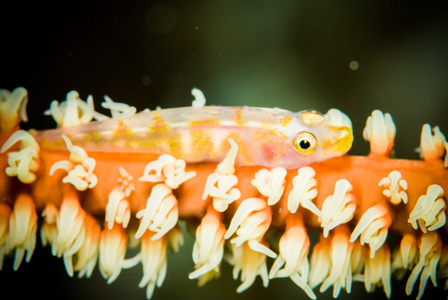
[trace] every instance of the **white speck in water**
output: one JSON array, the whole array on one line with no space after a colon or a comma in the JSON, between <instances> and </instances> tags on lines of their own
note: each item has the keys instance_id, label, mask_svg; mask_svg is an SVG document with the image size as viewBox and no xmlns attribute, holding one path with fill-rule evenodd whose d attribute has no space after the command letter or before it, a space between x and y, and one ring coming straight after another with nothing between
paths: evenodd
<instances>
[{"instance_id":1,"label":"white speck in water","mask_svg":"<svg viewBox=\"0 0 448 300\"><path fill-rule=\"evenodd\" d=\"M151 84L152 80L150 76L146 75L144 76L143 76L142 80L142 84L145 86L149 86Z\"/></svg>"},{"instance_id":2,"label":"white speck in water","mask_svg":"<svg viewBox=\"0 0 448 300\"><path fill-rule=\"evenodd\" d=\"M354 60L350 62L349 67L350 69L354 71L358 70L359 66L359 65L358 61Z\"/></svg>"}]
</instances>

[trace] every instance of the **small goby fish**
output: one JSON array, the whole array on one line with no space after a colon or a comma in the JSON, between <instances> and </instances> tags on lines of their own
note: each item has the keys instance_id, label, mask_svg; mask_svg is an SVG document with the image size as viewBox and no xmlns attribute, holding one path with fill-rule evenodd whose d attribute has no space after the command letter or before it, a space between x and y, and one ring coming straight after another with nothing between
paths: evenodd
<instances>
[{"instance_id":1,"label":"small goby fish","mask_svg":"<svg viewBox=\"0 0 448 300\"><path fill-rule=\"evenodd\" d=\"M237 165L256 165L270 168L281 167L289 169L296 168L345 154L351 147L353 139L351 121L346 115L336 109L331 109L324 115L314 111L293 112L276 108L236 107L205 106L176 108L145 112L122 118L99 121L77 126L35 132L35 137L42 147L52 150L66 149L62 134L68 136L74 145L82 147L86 152L118 152L167 154L183 159L187 162L223 161L230 147L228 140L231 138L240 146L236 160Z\"/></svg>"}]
</instances>

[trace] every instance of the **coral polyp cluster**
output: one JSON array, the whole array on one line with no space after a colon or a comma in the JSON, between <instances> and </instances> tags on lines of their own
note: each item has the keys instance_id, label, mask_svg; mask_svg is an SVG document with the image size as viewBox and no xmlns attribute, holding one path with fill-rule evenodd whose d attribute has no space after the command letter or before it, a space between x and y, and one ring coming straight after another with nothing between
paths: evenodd
<instances>
[{"instance_id":1,"label":"coral polyp cluster","mask_svg":"<svg viewBox=\"0 0 448 300\"><path fill-rule=\"evenodd\" d=\"M143 271L138 287L145 288L148 300L153 296L155 288L162 285L167 274L167 250L179 251L183 244L183 234L179 226L180 221L196 224L194 245L192 251L193 269L188 277L202 285L219 276L221 265L228 262L233 268L233 278L242 281L235 292L240 293L251 287L258 275L266 288L271 280L288 277L311 299L319 298L319 294L331 288L335 298L345 292L350 293L353 285L362 283L368 293L381 286L387 299L393 296L391 277L406 280L405 292L409 295L418 288L417 299L421 298L430 279L434 286L442 282L448 288L448 251L446 224L446 192L448 188L448 142L437 126L423 125L420 148L422 160L410 160L391 158L396 130L392 117L377 110L367 119L364 137L370 144L371 153L367 156L342 155L293 169L238 164L238 154L248 150L240 146L238 134L225 137L225 158L217 162L209 161L190 162L169 154L116 151L117 143L107 151L87 150L63 133L66 128L71 134L85 124L98 119L98 129L109 118L94 111L93 99L83 102L76 92L70 92L63 103L54 102L47 113L53 116L61 129L58 147L47 147L39 132L19 129L20 122L25 120L26 90L19 88L11 92L2 90L0 96L0 269L6 257L14 256L13 269L17 270L24 261L30 262L39 236L42 244L50 247L53 255L62 258L69 276L90 277L96 266L107 282L112 283L120 274L121 270L141 264ZM118 126L110 135L127 130L119 120L135 114L136 109L108 98L104 105L118 121ZM325 116L333 126L346 127L349 121L335 111ZM319 241L313 245L307 233L311 230L321 230ZM204 105L205 97L195 89L195 108ZM126 254L129 248L138 249L135 256L129 258ZM396 245L387 238L392 235L397 239ZM346 129L341 138L348 139ZM209 123L200 123L204 130ZM159 114L158 122L165 125ZM167 130L163 125L157 130Z\"/></svg>"}]
</instances>

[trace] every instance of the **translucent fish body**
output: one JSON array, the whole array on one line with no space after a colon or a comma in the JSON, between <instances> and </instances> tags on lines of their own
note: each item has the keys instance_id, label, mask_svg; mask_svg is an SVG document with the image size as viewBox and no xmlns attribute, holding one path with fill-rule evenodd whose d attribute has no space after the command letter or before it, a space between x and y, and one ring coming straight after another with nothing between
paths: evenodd
<instances>
[{"instance_id":1,"label":"translucent fish body","mask_svg":"<svg viewBox=\"0 0 448 300\"><path fill-rule=\"evenodd\" d=\"M332 109L325 115L312 111L294 112L276 108L232 107L206 106L204 107L189 107L166 109L140 113L127 117L95 122L83 125L35 132L35 136L41 146L50 150L65 149L65 143L62 138L62 134L68 136L74 145L79 146L88 152L112 152L169 154L187 162L222 161L230 148L228 140L233 139L239 147L236 165L255 165L269 167L297 168L315 162L342 155L350 149L353 139L350 119L338 110ZM305 132L316 139L312 153L303 153L297 149L297 134Z\"/></svg>"}]
</instances>

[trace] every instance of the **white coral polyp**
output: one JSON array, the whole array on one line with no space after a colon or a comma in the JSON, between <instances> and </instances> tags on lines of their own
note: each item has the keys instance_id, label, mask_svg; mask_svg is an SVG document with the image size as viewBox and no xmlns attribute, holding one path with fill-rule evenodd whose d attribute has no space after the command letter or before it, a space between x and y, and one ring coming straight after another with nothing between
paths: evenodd
<instances>
[{"instance_id":1,"label":"white coral polyp","mask_svg":"<svg viewBox=\"0 0 448 300\"><path fill-rule=\"evenodd\" d=\"M5 259L5 255L8 254L6 251L7 250L5 246L6 242L7 237L8 239L9 216L11 213L11 209L8 205L1 203L0 204L0 271L2 270L3 266L3 260Z\"/></svg>"},{"instance_id":2,"label":"white coral polyp","mask_svg":"<svg viewBox=\"0 0 448 300\"><path fill-rule=\"evenodd\" d=\"M120 176L117 180L120 186L120 188L123 192L125 196L125 197L129 197L131 193L135 190L135 186L133 182L133 176L130 175L124 168L120 167L118 168L119 170Z\"/></svg>"},{"instance_id":3,"label":"white coral polyp","mask_svg":"<svg viewBox=\"0 0 448 300\"><path fill-rule=\"evenodd\" d=\"M280 239L279 247L280 253L275 260L269 273L269 279L278 278L290 277L293 282L303 290L304 290L311 299L316 299L315 295L308 283L309 268L309 264L307 256L310 244L309 239L303 224L297 219L293 217L288 218L285 232Z\"/></svg>"},{"instance_id":4,"label":"white coral polyp","mask_svg":"<svg viewBox=\"0 0 448 300\"><path fill-rule=\"evenodd\" d=\"M93 172L96 163L93 158L87 158L80 164L75 165L62 180L63 183L69 183L73 185L77 190L82 191L86 190L88 188L92 188L96 185L98 181L97 176Z\"/></svg>"},{"instance_id":5,"label":"white coral polyp","mask_svg":"<svg viewBox=\"0 0 448 300\"><path fill-rule=\"evenodd\" d=\"M379 186L384 186L383 195L390 199L390 202L395 205L401 203L402 200L406 205L408 201L407 191L406 191L408 186L406 180L402 179L402 174L398 171L391 171L387 177L382 178L380 182L379 181Z\"/></svg>"},{"instance_id":6,"label":"white coral polyp","mask_svg":"<svg viewBox=\"0 0 448 300\"><path fill-rule=\"evenodd\" d=\"M105 220L109 229L112 229L114 223L122 224L123 228L127 228L130 220L131 214L131 210L130 206L129 197L135 189L133 178L124 168L120 167L119 168L120 177L116 180L118 181L118 185L114 187L108 196L108 201L106 205L105 212Z\"/></svg>"},{"instance_id":7,"label":"white coral polyp","mask_svg":"<svg viewBox=\"0 0 448 300\"><path fill-rule=\"evenodd\" d=\"M236 236L230 240L231 243L236 245L236 247L240 247L243 243L248 242L249 247L253 250L264 254L270 257L275 258L277 255L271 250L260 242L266 232L269 228L272 219L272 215L270 209L264 200L257 198L248 198L240 204L231 221L228 229L225 234L224 238L229 239L232 235L236 234Z\"/></svg>"},{"instance_id":8,"label":"white coral polyp","mask_svg":"<svg viewBox=\"0 0 448 300\"><path fill-rule=\"evenodd\" d=\"M392 273L395 273L397 278L399 279L403 278L407 271L412 269L418 260L418 255L417 240L415 236L411 234L407 233L402 237L399 247L395 249L392 261Z\"/></svg>"},{"instance_id":9,"label":"white coral polyp","mask_svg":"<svg viewBox=\"0 0 448 300\"><path fill-rule=\"evenodd\" d=\"M238 178L234 174L235 170L234 165L238 150L238 146L233 139L228 139L231 147L223 161L219 163L215 171L208 176L206 182L202 198L204 201L208 196L212 197L213 205L218 212L224 212L233 201L240 199L241 193L236 186L238 183Z\"/></svg>"},{"instance_id":10,"label":"white coral polyp","mask_svg":"<svg viewBox=\"0 0 448 300\"><path fill-rule=\"evenodd\" d=\"M56 222L57 230L57 234L52 245L52 255L59 257L63 256L65 266L69 276L73 276L73 266L72 259L74 254L80 249L85 237L85 221L86 213L81 207L79 201L74 197L68 195L63 199Z\"/></svg>"},{"instance_id":11,"label":"white coral polyp","mask_svg":"<svg viewBox=\"0 0 448 300\"><path fill-rule=\"evenodd\" d=\"M253 284L255 280L258 275L261 277L264 287L268 287L269 281L268 272L266 262L266 255L262 253L255 251L249 247L248 243L245 243L239 247L231 244L231 249L232 255L226 259L233 266L233 279L237 280L241 271L241 285L237 288L236 292L240 293L246 290Z\"/></svg>"},{"instance_id":12,"label":"white coral polyp","mask_svg":"<svg viewBox=\"0 0 448 300\"><path fill-rule=\"evenodd\" d=\"M36 177L35 173L39 166L39 155L40 147L31 134L23 130L18 130L9 137L9 138L1 148L0 153L3 153L7 151L17 143L19 142L19 147L18 151L8 152L8 167L6 167L5 171L8 176L13 177L17 176L20 181L24 183L33 183Z\"/></svg>"},{"instance_id":13,"label":"white coral polyp","mask_svg":"<svg viewBox=\"0 0 448 300\"><path fill-rule=\"evenodd\" d=\"M186 164L184 160L180 159L176 159L170 155L163 154L155 161L148 163L144 170L144 175L138 179L141 181L153 182L155 183L159 182L163 182L172 189L177 189L181 184L195 176L197 172L185 172Z\"/></svg>"},{"instance_id":14,"label":"white coral polyp","mask_svg":"<svg viewBox=\"0 0 448 300\"><path fill-rule=\"evenodd\" d=\"M224 212L228 207L228 205L239 199L241 196L239 189L235 187L238 183L238 179L235 175L229 174L231 175L212 173L207 178L207 179L202 197L203 200L210 196L213 200L213 204L215 209L220 212Z\"/></svg>"},{"instance_id":15,"label":"white coral polyp","mask_svg":"<svg viewBox=\"0 0 448 300\"><path fill-rule=\"evenodd\" d=\"M292 181L293 187L288 197L288 209L291 213L295 213L300 205L305 208L309 210L318 216L322 216L320 210L316 207L312 201L314 199L317 197L317 180L314 178L316 174L313 168L306 166L308 167L303 167L298 170L298 175L294 177Z\"/></svg>"},{"instance_id":16,"label":"white coral polyp","mask_svg":"<svg viewBox=\"0 0 448 300\"><path fill-rule=\"evenodd\" d=\"M37 216L34 203L30 196L25 194L20 194L15 201L13 209L9 216L9 221L8 228L9 232L4 245L5 253L15 250L15 255L13 267L14 270L18 270L24 257L26 262L29 262L35 249L36 242L37 220Z\"/></svg>"},{"instance_id":17,"label":"white coral polyp","mask_svg":"<svg viewBox=\"0 0 448 300\"><path fill-rule=\"evenodd\" d=\"M41 233L41 242L43 246L52 245L56 237L58 232L57 227L57 219L59 215L59 210L55 205L51 203L47 203L41 215L45 221L42 225L40 233Z\"/></svg>"},{"instance_id":18,"label":"white coral polyp","mask_svg":"<svg viewBox=\"0 0 448 300\"><path fill-rule=\"evenodd\" d=\"M236 157L238 153L239 148L236 142L231 138L228 139L229 143L231 147L228 152L226 156L222 162L218 164L217 169L216 167L215 173L228 175L229 174L234 174L235 170L234 165L235 165Z\"/></svg>"},{"instance_id":19,"label":"white coral polyp","mask_svg":"<svg viewBox=\"0 0 448 300\"><path fill-rule=\"evenodd\" d=\"M370 142L371 153L376 155L383 156L388 156L394 145L394 140L396 132L396 128L392 118L389 113L384 114L378 110L374 110L367 120L366 125L363 132L363 136L365 140Z\"/></svg>"},{"instance_id":20,"label":"white coral polyp","mask_svg":"<svg viewBox=\"0 0 448 300\"><path fill-rule=\"evenodd\" d=\"M432 135L431 130L431 126L428 124L424 124L422 128L421 136L420 151L420 156L426 161L432 161L439 160L444 154L447 143L446 138L440 130L438 126L437 126L432 129L433 133Z\"/></svg>"},{"instance_id":21,"label":"white coral polyp","mask_svg":"<svg viewBox=\"0 0 448 300\"><path fill-rule=\"evenodd\" d=\"M110 109L111 117L114 118L121 118L130 116L136 114L137 110L136 108L127 104L118 102L114 102L109 96L105 95L104 98L105 101L101 103L101 106L106 109ZM100 118L96 113L94 117L96 119Z\"/></svg>"},{"instance_id":22,"label":"white coral polyp","mask_svg":"<svg viewBox=\"0 0 448 300\"><path fill-rule=\"evenodd\" d=\"M80 99L78 92L74 91L70 91L67 95L66 100L60 103L55 100L51 103L50 107L51 108L44 112L45 115L51 115L58 125L58 127L63 128L85 124L89 123L93 119L94 113L94 108L93 99L90 94L85 102Z\"/></svg>"},{"instance_id":23,"label":"white coral polyp","mask_svg":"<svg viewBox=\"0 0 448 300\"><path fill-rule=\"evenodd\" d=\"M95 168L96 162L93 158L88 157L87 153L80 147L72 145L70 139L66 136L62 134L62 137L66 143L67 148L70 152L69 160L64 160L54 163L50 169L49 174L51 176L59 169L65 170L67 174L62 180L63 183L69 183L73 185L77 190L82 191L86 190L87 188L91 188L95 187L98 181L97 176L93 173Z\"/></svg>"},{"instance_id":24,"label":"white coral polyp","mask_svg":"<svg viewBox=\"0 0 448 300\"><path fill-rule=\"evenodd\" d=\"M195 271L189 274L189 279L194 279L199 278L199 285L201 286L211 279L219 275L219 267L223 258L224 250L224 235L226 230L220 219L218 214L211 206L208 210L201 222L196 231L196 239L193 248L193 260L195 264Z\"/></svg>"},{"instance_id":25,"label":"white coral polyp","mask_svg":"<svg viewBox=\"0 0 448 300\"><path fill-rule=\"evenodd\" d=\"M358 281L363 281L367 292L373 292L377 286L382 286L387 298L390 299L391 293L391 274L390 251L388 246L386 242L383 246L378 249L374 258L369 256L365 250L364 260L365 266L364 275L357 275L353 278Z\"/></svg>"},{"instance_id":26,"label":"white coral polyp","mask_svg":"<svg viewBox=\"0 0 448 300\"><path fill-rule=\"evenodd\" d=\"M429 186L427 190L427 194L420 196L414 208L411 212L408 221L416 230L419 226L423 233L425 233L428 231L433 231L441 227L445 224L446 220L446 216L445 212L446 206L445 200L443 199L444 193L444 189L440 185L434 184Z\"/></svg>"},{"instance_id":27,"label":"white coral polyp","mask_svg":"<svg viewBox=\"0 0 448 300\"><path fill-rule=\"evenodd\" d=\"M430 277L434 286L437 286L436 276L437 266L441 256L442 250L442 240L437 232L429 232L422 235L419 242L419 254L418 263L416 264L409 277L406 286L406 294L409 295L411 294L415 283L420 274L420 281L419 292L416 298L418 300L422 297L424 291L428 280Z\"/></svg>"},{"instance_id":28,"label":"white coral polyp","mask_svg":"<svg viewBox=\"0 0 448 300\"><path fill-rule=\"evenodd\" d=\"M4 133L9 133L16 129L16 127L20 121L28 122L28 120L26 112L26 108L28 100L28 93L26 89L22 87L18 87L11 92L5 89L0 89L0 131Z\"/></svg>"},{"instance_id":29,"label":"white coral polyp","mask_svg":"<svg viewBox=\"0 0 448 300\"><path fill-rule=\"evenodd\" d=\"M155 233L151 238L155 240L160 238L164 235L176 225L178 220L178 205L176 197L172 194L172 190L164 183L159 183L152 188L151 193L147 200L146 208L140 211L135 216L141 220L139 227L134 238L141 238L147 229Z\"/></svg>"},{"instance_id":30,"label":"white coral polyp","mask_svg":"<svg viewBox=\"0 0 448 300\"><path fill-rule=\"evenodd\" d=\"M191 94L196 98L192 101L192 107L201 107L205 106L206 102L206 99L203 93L200 89L196 88L194 88L191 90Z\"/></svg>"},{"instance_id":31,"label":"white coral polyp","mask_svg":"<svg viewBox=\"0 0 448 300\"><path fill-rule=\"evenodd\" d=\"M11 209L8 205L1 203L0 204L0 271L2 270L4 258L7 253L6 250L7 250L5 246L7 238L8 238L9 217L11 213Z\"/></svg>"},{"instance_id":32,"label":"white coral polyp","mask_svg":"<svg viewBox=\"0 0 448 300\"><path fill-rule=\"evenodd\" d=\"M147 200L146 208L138 212L136 217L142 220L134 238L141 238L147 229L155 234L150 237L155 240L163 236L177 224L178 218L178 204L176 198L171 191L178 188L181 184L195 176L197 172L185 172L186 164L184 160L176 159L169 155L160 155L158 159L147 164L144 171L144 175L138 179L144 181L158 183L151 189L151 193Z\"/></svg>"},{"instance_id":33,"label":"white coral polyp","mask_svg":"<svg viewBox=\"0 0 448 300\"><path fill-rule=\"evenodd\" d=\"M179 225L178 224L170 230L166 235L168 244L168 248L174 253L177 253L180 249L180 248L184 243L184 239L182 231Z\"/></svg>"},{"instance_id":34,"label":"white coral polyp","mask_svg":"<svg viewBox=\"0 0 448 300\"><path fill-rule=\"evenodd\" d=\"M143 268L143 276L139 284L140 288L146 287L146 298L151 300L155 286L161 287L165 278L167 269L167 259L166 255L167 247L167 238L165 237L154 239L152 232L147 232L142 236L141 251L141 260Z\"/></svg>"},{"instance_id":35,"label":"white coral polyp","mask_svg":"<svg viewBox=\"0 0 448 300\"><path fill-rule=\"evenodd\" d=\"M111 229L105 229L101 232L99 247L99 269L102 276L106 279L108 284L111 284L120 274L122 269L131 268L140 262L141 258L139 254L134 257L129 259L125 259L126 250L128 238L123 227L119 226L115 226Z\"/></svg>"},{"instance_id":36,"label":"white coral polyp","mask_svg":"<svg viewBox=\"0 0 448 300\"><path fill-rule=\"evenodd\" d=\"M115 188L109 193L108 200L106 205L105 214L105 220L108 225L108 229L112 229L114 223L121 224L125 229L128 225L130 220L131 211L130 210L130 204L123 191L119 188Z\"/></svg>"},{"instance_id":37,"label":"white coral polyp","mask_svg":"<svg viewBox=\"0 0 448 300\"><path fill-rule=\"evenodd\" d=\"M353 195L351 194L352 186L348 181L344 179L339 179L335 185L334 194L326 198L323 203L319 220L323 229L323 233L324 237L327 237L330 230L341 224L349 222L352 218L354 214L356 207Z\"/></svg>"},{"instance_id":38,"label":"white coral polyp","mask_svg":"<svg viewBox=\"0 0 448 300\"><path fill-rule=\"evenodd\" d=\"M287 174L286 169L282 168L274 168L270 170L266 169L262 169L255 173L255 178L251 182L252 185L258 189L258 190L263 196L268 197L267 204L271 206L276 204L280 199L283 194L284 189L285 185L285 178Z\"/></svg>"},{"instance_id":39,"label":"white coral polyp","mask_svg":"<svg viewBox=\"0 0 448 300\"><path fill-rule=\"evenodd\" d=\"M328 238L322 238L314 247L311 259L311 266L309 279L309 283L312 288L321 283L320 292L323 293L331 286L333 286L333 297L337 298L342 288L346 289L347 293L351 293L352 277L352 255L354 244L349 242L349 232L347 227L344 225L336 227L335 229Z\"/></svg>"},{"instance_id":40,"label":"white coral polyp","mask_svg":"<svg viewBox=\"0 0 448 300\"><path fill-rule=\"evenodd\" d=\"M73 260L73 271L79 271L78 278L85 277L89 279L95 267L98 258L99 250L99 242L101 231L101 229L98 223L94 217L90 215L86 215L85 224L85 237L83 242L79 250L75 254Z\"/></svg>"},{"instance_id":41,"label":"white coral polyp","mask_svg":"<svg viewBox=\"0 0 448 300\"><path fill-rule=\"evenodd\" d=\"M391 219L388 210L383 205L379 204L369 208L363 215L356 226L350 238L350 242L354 242L360 235L361 237L360 242L362 246L366 243L369 244L371 252L370 256L372 259L375 255L375 252L383 245L386 240L388 233L388 229L391 224Z\"/></svg>"}]
</instances>

